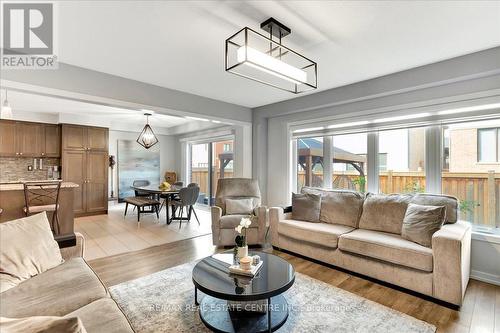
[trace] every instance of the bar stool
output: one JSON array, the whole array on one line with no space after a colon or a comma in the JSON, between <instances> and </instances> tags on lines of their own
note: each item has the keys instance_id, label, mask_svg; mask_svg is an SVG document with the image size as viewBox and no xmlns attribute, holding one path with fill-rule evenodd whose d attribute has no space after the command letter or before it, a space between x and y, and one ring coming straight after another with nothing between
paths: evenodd
<instances>
[{"instance_id":1,"label":"bar stool","mask_svg":"<svg viewBox=\"0 0 500 333\"><path fill-rule=\"evenodd\" d=\"M59 195L62 181L27 182L23 183L24 187L25 203L23 210L26 216L43 212L52 212L51 229L55 234L59 234L60 228L58 213L59 205Z\"/></svg>"}]
</instances>

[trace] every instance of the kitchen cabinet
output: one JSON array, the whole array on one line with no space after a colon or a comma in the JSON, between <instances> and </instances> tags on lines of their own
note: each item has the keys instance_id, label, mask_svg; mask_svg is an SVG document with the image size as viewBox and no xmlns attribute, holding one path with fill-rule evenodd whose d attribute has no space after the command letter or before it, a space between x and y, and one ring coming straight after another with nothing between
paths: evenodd
<instances>
[{"instance_id":1,"label":"kitchen cabinet","mask_svg":"<svg viewBox=\"0 0 500 333\"><path fill-rule=\"evenodd\" d=\"M0 157L60 157L60 144L61 140L60 133L60 125L38 123L6 120L0 120Z\"/></svg>"},{"instance_id":2,"label":"kitchen cabinet","mask_svg":"<svg viewBox=\"0 0 500 333\"><path fill-rule=\"evenodd\" d=\"M76 216L90 215L106 213L108 208L108 142L109 133L107 128L93 127L64 124L62 126L62 170L63 180L79 184L79 191L75 191L74 207Z\"/></svg>"}]
</instances>

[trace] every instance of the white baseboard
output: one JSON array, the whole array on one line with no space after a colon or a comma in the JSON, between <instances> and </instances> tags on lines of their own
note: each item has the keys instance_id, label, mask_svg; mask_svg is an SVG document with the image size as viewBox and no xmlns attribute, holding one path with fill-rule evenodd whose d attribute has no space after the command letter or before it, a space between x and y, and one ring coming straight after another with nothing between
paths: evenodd
<instances>
[{"instance_id":1,"label":"white baseboard","mask_svg":"<svg viewBox=\"0 0 500 333\"><path fill-rule=\"evenodd\" d=\"M492 284L499 285L500 287L500 276L492 274L474 270L472 270L470 274L470 278L484 282Z\"/></svg>"}]
</instances>

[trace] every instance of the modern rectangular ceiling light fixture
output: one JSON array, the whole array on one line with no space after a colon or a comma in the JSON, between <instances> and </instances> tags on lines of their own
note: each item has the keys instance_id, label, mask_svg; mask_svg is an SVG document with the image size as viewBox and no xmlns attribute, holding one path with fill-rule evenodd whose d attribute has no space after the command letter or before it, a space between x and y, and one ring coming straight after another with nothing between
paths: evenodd
<instances>
[{"instance_id":1,"label":"modern rectangular ceiling light fixture","mask_svg":"<svg viewBox=\"0 0 500 333\"><path fill-rule=\"evenodd\" d=\"M270 18L261 24L261 28L269 34L269 38L247 27L242 29L225 41L225 71L296 94L317 88L317 63L286 47L281 43L281 39L292 32L289 28L274 19Z\"/></svg>"}]
</instances>

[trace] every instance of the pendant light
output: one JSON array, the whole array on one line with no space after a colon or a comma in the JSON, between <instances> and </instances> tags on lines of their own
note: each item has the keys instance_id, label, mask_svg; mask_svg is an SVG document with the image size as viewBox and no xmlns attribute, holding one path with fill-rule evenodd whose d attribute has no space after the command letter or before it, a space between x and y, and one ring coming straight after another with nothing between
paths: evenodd
<instances>
[{"instance_id":1,"label":"pendant light","mask_svg":"<svg viewBox=\"0 0 500 333\"><path fill-rule=\"evenodd\" d=\"M261 29L269 33L268 37L247 27L242 29L226 40L225 51L225 70L231 73L268 85L297 94L308 90L317 89L317 63L305 57L282 44L281 39L290 34L291 29L271 17L260 25Z\"/></svg>"},{"instance_id":2,"label":"pendant light","mask_svg":"<svg viewBox=\"0 0 500 333\"><path fill-rule=\"evenodd\" d=\"M147 149L148 149L158 143L158 140L149 124L148 118L152 115L149 113L145 113L146 119L146 124L143 129L136 141L142 146Z\"/></svg>"},{"instance_id":3,"label":"pendant light","mask_svg":"<svg viewBox=\"0 0 500 333\"><path fill-rule=\"evenodd\" d=\"M5 93L5 99L2 104L0 118L3 119L12 119L13 117L12 110L8 101L7 90L6 88Z\"/></svg>"}]
</instances>

